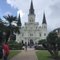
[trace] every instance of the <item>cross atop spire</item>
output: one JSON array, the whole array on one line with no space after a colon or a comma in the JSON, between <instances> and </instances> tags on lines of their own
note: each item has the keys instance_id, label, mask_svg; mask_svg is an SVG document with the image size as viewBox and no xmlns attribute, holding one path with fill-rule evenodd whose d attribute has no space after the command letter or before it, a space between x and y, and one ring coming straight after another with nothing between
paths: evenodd
<instances>
[{"instance_id":1,"label":"cross atop spire","mask_svg":"<svg viewBox=\"0 0 60 60\"><path fill-rule=\"evenodd\" d=\"M45 13L43 15L43 20L42 24L46 24L46 20Z\"/></svg>"},{"instance_id":2,"label":"cross atop spire","mask_svg":"<svg viewBox=\"0 0 60 60\"><path fill-rule=\"evenodd\" d=\"M33 2L32 0L31 1L31 3L29 12L30 14L34 14Z\"/></svg>"}]
</instances>

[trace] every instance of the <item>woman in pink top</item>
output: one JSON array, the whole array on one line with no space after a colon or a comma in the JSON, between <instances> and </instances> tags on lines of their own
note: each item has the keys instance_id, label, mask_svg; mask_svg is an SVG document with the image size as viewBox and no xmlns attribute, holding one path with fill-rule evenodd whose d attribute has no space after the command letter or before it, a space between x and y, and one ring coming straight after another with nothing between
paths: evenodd
<instances>
[{"instance_id":1,"label":"woman in pink top","mask_svg":"<svg viewBox=\"0 0 60 60\"><path fill-rule=\"evenodd\" d=\"M4 60L7 60L9 53L9 47L7 43L4 43L3 46L3 56Z\"/></svg>"}]
</instances>

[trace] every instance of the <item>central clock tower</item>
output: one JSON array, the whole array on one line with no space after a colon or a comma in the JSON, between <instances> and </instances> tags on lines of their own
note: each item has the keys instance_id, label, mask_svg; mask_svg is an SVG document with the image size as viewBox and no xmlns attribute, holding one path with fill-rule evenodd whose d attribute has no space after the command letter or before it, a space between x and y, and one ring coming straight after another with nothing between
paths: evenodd
<instances>
[{"instance_id":1,"label":"central clock tower","mask_svg":"<svg viewBox=\"0 0 60 60\"><path fill-rule=\"evenodd\" d=\"M30 23L34 23L35 21L35 15L34 11L33 4L32 0L31 1L31 5L29 10L28 19L29 24Z\"/></svg>"}]
</instances>

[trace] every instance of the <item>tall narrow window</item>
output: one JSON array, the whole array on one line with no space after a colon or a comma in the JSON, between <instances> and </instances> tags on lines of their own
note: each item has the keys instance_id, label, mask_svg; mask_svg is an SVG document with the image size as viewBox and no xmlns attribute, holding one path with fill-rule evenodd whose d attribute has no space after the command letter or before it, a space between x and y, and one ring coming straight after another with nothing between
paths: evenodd
<instances>
[{"instance_id":1,"label":"tall narrow window","mask_svg":"<svg viewBox=\"0 0 60 60\"><path fill-rule=\"evenodd\" d=\"M33 36L33 34L30 34L30 36Z\"/></svg>"},{"instance_id":2,"label":"tall narrow window","mask_svg":"<svg viewBox=\"0 0 60 60\"><path fill-rule=\"evenodd\" d=\"M41 32L39 35L41 36Z\"/></svg>"},{"instance_id":3,"label":"tall narrow window","mask_svg":"<svg viewBox=\"0 0 60 60\"><path fill-rule=\"evenodd\" d=\"M44 33L44 36L46 36L46 33Z\"/></svg>"}]
</instances>

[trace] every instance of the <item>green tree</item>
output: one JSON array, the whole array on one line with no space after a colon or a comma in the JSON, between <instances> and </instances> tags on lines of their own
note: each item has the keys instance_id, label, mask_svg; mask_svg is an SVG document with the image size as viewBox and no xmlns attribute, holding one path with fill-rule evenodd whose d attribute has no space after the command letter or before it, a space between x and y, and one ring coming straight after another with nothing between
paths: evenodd
<instances>
[{"instance_id":1,"label":"green tree","mask_svg":"<svg viewBox=\"0 0 60 60\"><path fill-rule=\"evenodd\" d=\"M9 23L10 27L11 25L11 24L14 20L15 22L17 18L15 17L17 16L10 15L8 13L8 16L3 16Z\"/></svg>"},{"instance_id":2,"label":"green tree","mask_svg":"<svg viewBox=\"0 0 60 60\"><path fill-rule=\"evenodd\" d=\"M46 43L46 39L41 39L43 40L39 40L38 43L39 44L41 44Z\"/></svg>"},{"instance_id":3,"label":"green tree","mask_svg":"<svg viewBox=\"0 0 60 60\"><path fill-rule=\"evenodd\" d=\"M17 17L12 15L7 15L9 16L2 16L9 22L9 26L5 27L8 29L5 30L6 34L6 42L7 42L9 37L13 37L14 33L19 33L19 27L14 25L12 25L13 20L14 21L17 21ZM13 39L12 38L12 40L13 40Z\"/></svg>"},{"instance_id":4,"label":"green tree","mask_svg":"<svg viewBox=\"0 0 60 60\"><path fill-rule=\"evenodd\" d=\"M57 42L58 46L58 50L60 50L60 38L59 36Z\"/></svg>"},{"instance_id":5,"label":"green tree","mask_svg":"<svg viewBox=\"0 0 60 60\"><path fill-rule=\"evenodd\" d=\"M58 59L58 36L56 32L50 32L47 37L47 38L46 42L48 43L43 43L42 45L49 51L53 58L54 57L56 59Z\"/></svg>"},{"instance_id":6,"label":"green tree","mask_svg":"<svg viewBox=\"0 0 60 60\"><path fill-rule=\"evenodd\" d=\"M18 17L14 16L8 14L8 16L3 16L9 23L10 33L12 34L13 33L13 29L12 22L17 20L17 18Z\"/></svg>"},{"instance_id":7,"label":"green tree","mask_svg":"<svg viewBox=\"0 0 60 60\"><path fill-rule=\"evenodd\" d=\"M0 20L0 31L3 31L4 26L5 27L3 23L1 17Z\"/></svg>"}]
</instances>

